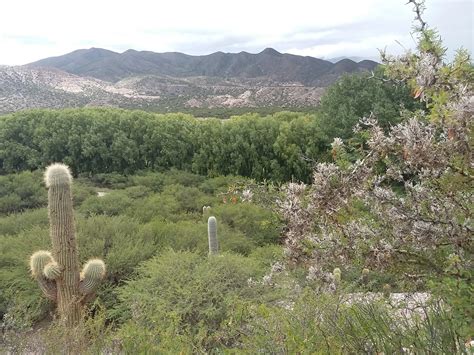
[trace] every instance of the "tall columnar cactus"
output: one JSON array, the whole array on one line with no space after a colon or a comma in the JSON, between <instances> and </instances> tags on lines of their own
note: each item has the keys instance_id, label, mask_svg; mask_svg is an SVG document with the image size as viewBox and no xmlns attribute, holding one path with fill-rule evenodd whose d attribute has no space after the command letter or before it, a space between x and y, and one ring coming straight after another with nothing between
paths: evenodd
<instances>
[{"instance_id":1,"label":"tall columnar cactus","mask_svg":"<svg viewBox=\"0 0 474 355\"><path fill-rule=\"evenodd\" d=\"M100 260L95 259L87 262L84 267L82 273L79 273L79 266L76 242L71 189L72 177L67 166L60 164L53 164L47 168L45 175L45 182L48 189L48 212L50 224L50 234L52 242L53 252L45 251L37 251L30 257L30 264L32 275L38 282L44 294L50 299L56 302L60 319L68 326L75 326L80 320L82 307L85 302L93 297L94 292L98 285L105 275L105 264Z\"/></svg>"},{"instance_id":2,"label":"tall columnar cactus","mask_svg":"<svg viewBox=\"0 0 474 355\"><path fill-rule=\"evenodd\" d=\"M218 249L217 228L217 222L215 217L213 216L212 216L208 218L208 234L209 250L209 254L211 255L218 254Z\"/></svg>"}]
</instances>

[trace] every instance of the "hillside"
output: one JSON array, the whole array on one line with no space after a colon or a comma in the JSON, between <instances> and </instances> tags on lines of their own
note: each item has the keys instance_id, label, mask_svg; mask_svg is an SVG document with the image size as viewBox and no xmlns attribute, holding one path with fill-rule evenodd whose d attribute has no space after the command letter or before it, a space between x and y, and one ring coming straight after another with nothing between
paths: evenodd
<instances>
[{"instance_id":1,"label":"hillside","mask_svg":"<svg viewBox=\"0 0 474 355\"><path fill-rule=\"evenodd\" d=\"M257 54L242 52L233 54L218 52L203 56L193 56L180 53L158 53L130 50L120 53L98 48L76 50L63 56L48 58L23 66L0 66L0 114L31 108L53 108L105 106L167 112L183 110L225 108L266 108L277 107L293 109L317 106L326 86L334 82L343 74L371 70L378 64L371 61L355 62L349 59L344 59L335 64L320 59L280 53L269 48Z\"/></svg>"},{"instance_id":2,"label":"hillside","mask_svg":"<svg viewBox=\"0 0 474 355\"><path fill-rule=\"evenodd\" d=\"M259 78L281 84L288 83L299 83L306 86L325 86L334 81L334 77L345 72L354 72L367 69L366 65L361 65L349 59L343 60L351 62L351 67L342 69L336 64L324 60L311 57L280 53L274 49L268 48L257 54L253 54L245 52L235 53L228 53L218 52L201 56L194 56L174 52L164 53L130 50L120 53L98 48L91 48L78 50L61 56L43 59L28 65L32 67L45 67L58 69L81 76L88 76L107 81L116 82L125 78L141 75L155 75L177 77L194 77L198 76L242 79ZM378 64L370 61L372 69Z\"/></svg>"},{"instance_id":3,"label":"hillside","mask_svg":"<svg viewBox=\"0 0 474 355\"><path fill-rule=\"evenodd\" d=\"M309 107L317 105L324 90L323 88L298 85L277 85L263 81L248 79L249 80L224 79L205 77L175 78L151 75L126 78L116 83L112 83L89 77L83 77L55 69L0 66L0 114L8 113L23 109L38 108L55 108L101 106L140 109L164 112L198 108L220 108L295 107Z\"/></svg>"}]
</instances>

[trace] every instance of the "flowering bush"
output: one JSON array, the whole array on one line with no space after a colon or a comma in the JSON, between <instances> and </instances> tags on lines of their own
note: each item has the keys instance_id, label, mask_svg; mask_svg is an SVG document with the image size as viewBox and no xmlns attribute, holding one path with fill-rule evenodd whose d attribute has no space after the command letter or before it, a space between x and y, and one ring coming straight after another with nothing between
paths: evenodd
<instances>
[{"instance_id":1,"label":"flowering bush","mask_svg":"<svg viewBox=\"0 0 474 355\"><path fill-rule=\"evenodd\" d=\"M285 253L291 263L306 265L312 277L319 276L324 279L333 267L376 269L396 274L399 280L440 281L444 278L459 280L449 284L450 291L463 288L463 298L472 295L472 287L464 287L472 278L473 227L472 222L473 193L472 129L474 109L474 70L468 52L460 49L451 63L444 63L445 50L438 35L422 20L423 2L412 0L418 25L415 29L418 40L418 49L398 58L381 53L387 77L380 80L407 83L412 89L413 95L426 103L427 111L401 112L402 121L385 133L373 115L361 119L354 131L366 140L358 148L347 146L337 137L332 144L333 163L321 163L314 169L312 185L291 183L286 186L284 197L279 203L281 214L286 222L285 239ZM472 319L472 311L462 308L464 320Z\"/></svg>"}]
</instances>

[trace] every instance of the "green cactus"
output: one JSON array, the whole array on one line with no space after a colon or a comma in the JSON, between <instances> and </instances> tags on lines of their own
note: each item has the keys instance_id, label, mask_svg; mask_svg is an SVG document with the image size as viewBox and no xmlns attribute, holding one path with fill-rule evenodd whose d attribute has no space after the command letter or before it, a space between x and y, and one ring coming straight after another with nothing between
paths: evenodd
<instances>
[{"instance_id":1,"label":"green cactus","mask_svg":"<svg viewBox=\"0 0 474 355\"><path fill-rule=\"evenodd\" d=\"M103 261L99 259L91 259L85 264L81 273L81 279L85 281L81 284L80 289L83 294L89 294L95 291L98 286L105 275L105 265Z\"/></svg>"},{"instance_id":2,"label":"green cactus","mask_svg":"<svg viewBox=\"0 0 474 355\"><path fill-rule=\"evenodd\" d=\"M333 271L334 283L335 281L336 286L340 285L341 281L341 272L340 268L335 268Z\"/></svg>"},{"instance_id":3,"label":"green cactus","mask_svg":"<svg viewBox=\"0 0 474 355\"><path fill-rule=\"evenodd\" d=\"M212 216L208 218L208 234L209 250L209 254L212 255L218 254L218 249L217 228L217 222L215 217L213 216Z\"/></svg>"},{"instance_id":4,"label":"green cactus","mask_svg":"<svg viewBox=\"0 0 474 355\"><path fill-rule=\"evenodd\" d=\"M43 269L43 274L46 278L50 280L54 280L58 278L60 276L61 272L61 270L59 266L56 261L50 261Z\"/></svg>"},{"instance_id":5,"label":"green cactus","mask_svg":"<svg viewBox=\"0 0 474 355\"><path fill-rule=\"evenodd\" d=\"M46 297L55 302L57 298L57 290L56 283L52 282L45 277L43 270L49 263L53 261L52 255L49 251L45 251L41 250L34 253L30 258L30 269L33 276L37 281L42 291Z\"/></svg>"},{"instance_id":6,"label":"green cactus","mask_svg":"<svg viewBox=\"0 0 474 355\"><path fill-rule=\"evenodd\" d=\"M37 280L44 294L50 299L56 302L60 319L66 326L73 326L79 323L83 304L93 296L93 292L105 274L105 266L102 261L92 260L87 263L80 275L75 235L75 231L71 190L72 177L67 166L60 164L53 164L47 168L45 175L45 182L48 189L48 212L50 224L50 234L53 248L53 252L45 251L37 251L30 257L30 266L33 277ZM95 269L92 273L90 268Z\"/></svg>"},{"instance_id":7,"label":"green cactus","mask_svg":"<svg viewBox=\"0 0 474 355\"><path fill-rule=\"evenodd\" d=\"M391 285L389 284L384 284L383 289L383 294L384 298L389 298L391 293Z\"/></svg>"}]
</instances>

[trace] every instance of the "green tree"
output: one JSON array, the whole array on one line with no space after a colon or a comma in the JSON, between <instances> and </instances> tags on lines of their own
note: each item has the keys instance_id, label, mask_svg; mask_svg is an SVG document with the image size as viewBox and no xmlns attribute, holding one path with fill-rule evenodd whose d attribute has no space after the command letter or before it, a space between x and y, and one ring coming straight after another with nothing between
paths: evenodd
<instances>
[{"instance_id":1,"label":"green tree","mask_svg":"<svg viewBox=\"0 0 474 355\"><path fill-rule=\"evenodd\" d=\"M422 107L410 94L410 90L408 86L402 83L396 84L384 78L384 68L380 67L373 76L366 73L362 74L346 75L330 86L321 100L320 111L320 127L322 131L328 138L329 142L336 137L347 139L353 135L352 129L362 117L367 117L372 113L377 117L381 126L385 128L400 122L400 112L402 108L412 111Z\"/></svg>"}]
</instances>

